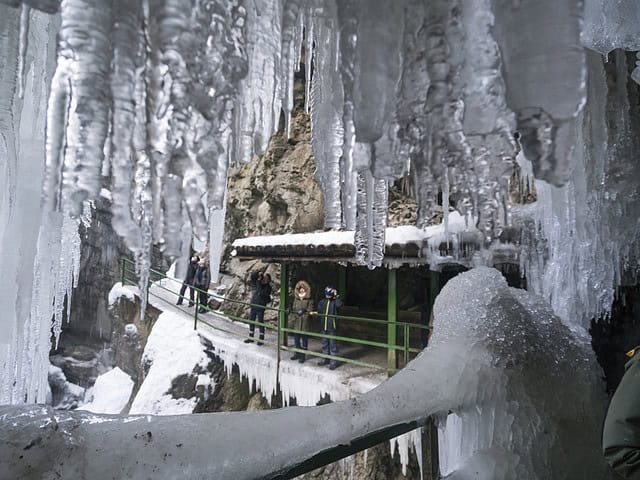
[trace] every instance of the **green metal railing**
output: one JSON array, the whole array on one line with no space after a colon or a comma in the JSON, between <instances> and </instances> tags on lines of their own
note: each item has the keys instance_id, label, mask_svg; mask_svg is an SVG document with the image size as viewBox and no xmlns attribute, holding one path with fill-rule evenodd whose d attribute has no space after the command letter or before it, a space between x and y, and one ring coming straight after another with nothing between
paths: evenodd
<instances>
[{"instance_id":1,"label":"green metal railing","mask_svg":"<svg viewBox=\"0 0 640 480\"><path fill-rule=\"evenodd\" d=\"M200 308L231 320L253 325L257 328L264 326L265 330L275 334L276 342L265 339L260 341L267 345L274 346L277 351L277 361L280 362L282 351L294 352L324 359L371 368L385 370L391 374L398 370L401 364L406 365L411 358L422 350L421 341L423 335L421 331L429 331L429 326L413 323L396 321L397 307L395 293L395 271L390 271L390 293L387 319L378 319L341 315L330 315L341 323L349 322L355 325L376 326L382 331L386 331L386 340L382 341L378 338L359 338L341 335L332 335L309 331L296 330L287 326L288 311L286 307L287 297L288 272L286 266L282 265L281 280L280 299L279 308L257 305L217 295L212 296L220 302L231 303L247 307L255 306L268 311L276 312L277 320L276 325L266 321L262 323L228 313L213 310L208 305L201 305L199 301L200 293L210 294L201 289L189 286L195 290L194 311L190 312L186 307L180 309L194 317L194 329L198 328L198 323L203 323L215 330L236 336L246 337L246 333L240 333L211 322L199 312ZM337 355L330 355L315 351L299 349L288 345L288 335L302 334L310 338L321 339L325 338L369 349L359 354L369 354L373 348L386 351L386 357L380 361L368 361ZM179 291L183 284L181 280L168 277L163 273L150 268L150 273L157 279L169 280L175 288L169 288L159 282L153 282L154 287L172 294L171 301L151 291L151 280L146 287L147 297L150 295L176 307L174 299L180 298L184 301L190 302L188 295L180 295ZM123 256L121 263L121 285L138 285L134 262ZM311 317L321 320L326 316L318 313Z\"/></svg>"}]
</instances>

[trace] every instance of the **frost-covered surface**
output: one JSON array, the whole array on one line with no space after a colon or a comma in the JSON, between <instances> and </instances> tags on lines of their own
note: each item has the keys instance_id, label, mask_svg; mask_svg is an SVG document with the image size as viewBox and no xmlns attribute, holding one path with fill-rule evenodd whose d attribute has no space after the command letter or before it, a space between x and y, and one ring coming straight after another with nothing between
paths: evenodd
<instances>
[{"instance_id":1,"label":"frost-covered surface","mask_svg":"<svg viewBox=\"0 0 640 480\"><path fill-rule=\"evenodd\" d=\"M109 305L114 305L122 297L132 301L134 300L136 296L139 296L139 289L136 287L128 285L123 286L121 282L117 282L113 286L109 292L108 297L108 301Z\"/></svg>"},{"instance_id":2,"label":"frost-covered surface","mask_svg":"<svg viewBox=\"0 0 640 480\"><path fill-rule=\"evenodd\" d=\"M196 398L173 398L170 392L172 381L181 375L192 375L195 369L205 370L209 362L197 331L193 331L193 324L188 315L180 315L170 312L164 312L157 319L147 341L142 359L143 367L148 370L145 378L131 405L129 414L174 415L192 413L196 403Z\"/></svg>"},{"instance_id":3,"label":"frost-covered surface","mask_svg":"<svg viewBox=\"0 0 640 480\"><path fill-rule=\"evenodd\" d=\"M78 408L84 410L95 413L110 414L117 414L121 413L127 404L131 395L133 389L134 383L130 376L117 367L116 367L97 377L94 386L88 390L85 398L89 401Z\"/></svg>"}]
</instances>

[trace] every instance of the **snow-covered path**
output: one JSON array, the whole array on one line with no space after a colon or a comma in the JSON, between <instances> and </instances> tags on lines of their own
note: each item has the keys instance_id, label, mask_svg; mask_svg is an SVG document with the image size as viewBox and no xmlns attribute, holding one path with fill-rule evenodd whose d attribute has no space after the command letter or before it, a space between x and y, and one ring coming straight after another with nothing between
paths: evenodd
<instances>
[{"instance_id":1,"label":"snow-covered path","mask_svg":"<svg viewBox=\"0 0 640 480\"><path fill-rule=\"evenodd\" d=\"M212 343L217 355L224 361L226 369L230 372L234 364L238 365L241 375L246 376L251 384L255 381L257 387L269 401L276 390L277 382L279 384L284 404L289 404L290 397L296 399L297 405L304 406L316 405L326 393L334 401L347 399L366 392L378 385L387 378L386 374L363 367L345 364L333 371L317 365L317 360L312 357L303 364L290 359L290 352L281 351L282 358L278 364L276 347L276 333L267 329L264 346L259 346L255 343L245 345L244 340L248 334L248 325L241 322L233 321L221 314L206 313L198 315L197 333ZM169 290L176 290L176 281L168 277L153 284L149 292L149 303L163 312L168 312L184 323L183 328L192 329L194 324L193 309L187 307L186 303L176 307L177 295Z\"/></svg>"}]
</instances>

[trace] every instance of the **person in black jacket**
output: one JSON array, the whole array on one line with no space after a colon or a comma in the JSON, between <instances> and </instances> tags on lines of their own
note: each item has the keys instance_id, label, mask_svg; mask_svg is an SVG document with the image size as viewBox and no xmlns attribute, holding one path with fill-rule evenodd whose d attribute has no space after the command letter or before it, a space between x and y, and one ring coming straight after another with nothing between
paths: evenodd
<instances>
[{"instance_id":1,"label":"person in black jacket","mask_svg":"<svg viewBox=\"0 0 640 480\"><path fill-rule=\"evenodd\" d=\"M182 285L176 305L182 305L187 286L189 286L190 291L189 294L189 307L192 307L194 304L194 291L193 284L195 273L200 259L198 255L194 255L189 262L185 278Z\"/></svg>"},{"instance_id":2,"label":"person in black jacket","mask_svg":"<svg viewBox=\"0 0 640 480\"><path fill-rule=\"evenodd\" d=\"M194 280L194 285L198 290L200 307L198 311L200 313L205 313L208 311L203 307L208 306L208 291L211 281L211 277L209 269L204 259L198 261L198 267L195 273Z\"/></svg>"},{"instance_id":3,"label":"person in black jacket","mask_svg":"<svg viewBox=\"0 0 640 480\"><path fill-rule=\"evenodd\" d=\"M262 340L264 340L265 329L264 324L264 313L266 304L270 302L272 289L270 284L271 278L268 273L257 272L253 272L250 277L254 287L251 299L251 304L249 320L260 323L259 332L259 338L258 345L262 345ZM254 341L255 323L250 324L249 338L243 342L250 343Z\"/></svg>"},{"instance_id":4,"label":"person in black jacket","mask_svg":"<svg viewBox=\"0 0 640 480\"><path fill-rule=\"evenodd\" d=\"M336 316L340 313L338 308L342 306L342 302L335 288L327 286L324 292L326 297L319 301L317 312L311 312L319 316L321 323L321 333L327 335L335 335L337 330L337 320ZM337 355L337 343L335 338L322 338L322 353L333 356ZM325 365L329 364L329 368L333 370L339 365L334 358L330 359L324 358L319 363L319 365Z\"/></svg>"}]
</instances>

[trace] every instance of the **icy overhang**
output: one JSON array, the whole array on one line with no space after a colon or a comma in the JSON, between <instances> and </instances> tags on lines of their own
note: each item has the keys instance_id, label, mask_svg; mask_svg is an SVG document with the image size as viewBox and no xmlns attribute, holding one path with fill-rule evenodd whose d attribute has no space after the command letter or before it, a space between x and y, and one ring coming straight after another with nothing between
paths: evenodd
<instances>
[{"instance_id":1,"label":"icy overhang","mask_svg":"<svg viewBox=\"0 0 640 480\"><path fill-rule=\"evenodd\" d=\"M450 212L447 225L441 224L420 228L413 226L402 226L385 229L385 258L383 262L386 266L392 266L430 264L470 264L474 255L482 249L482 236L475 227L473 221L469 221L457 212ZM232 245L234 249L232 254L242 260L260 259L268 261L329 262L339 262L357 264L354 241L355 231L324 231L320 232L247 237L235 240ZM514 244L519 236L505 230L503 242L492 247L492 255L498 254L501 262L517 263Z\"/></svg>"}]
</instances>

